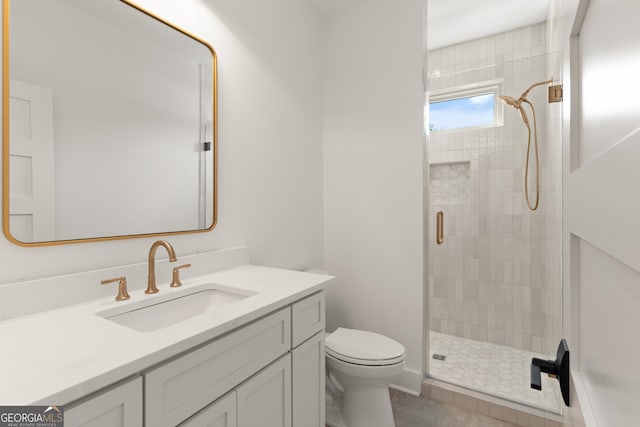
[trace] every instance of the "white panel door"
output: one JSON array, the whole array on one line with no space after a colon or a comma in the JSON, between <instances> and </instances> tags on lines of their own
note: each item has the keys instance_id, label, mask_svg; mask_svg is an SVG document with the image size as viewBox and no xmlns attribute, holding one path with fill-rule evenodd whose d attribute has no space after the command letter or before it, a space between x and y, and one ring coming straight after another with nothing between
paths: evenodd
<instances>
[{"instance_id":1,"label":"white panel door","mask_svg":"<svg viewBox=\"0 0 640 427\"><path fill-rule=\"evenodd\" d=\"M236 388L237 396L237 417L238 427L291 427L291 357L288 353L246 381Z\"/></svg>"},{"instance_id":2,"label":"white panel door","mask_svg":"<svg viewBox=\"0 0 640 427\"><path fill-rule=\"evenodd\" d=\"M324 329L292 351L292 410L294 427L325 427L325 360Z\"/></svg>"},{"instance_id":3,"label":"white panel door","mask_svg":"<svg viewBox=\"0 0 640 427\"><path fill-rule=\"evenodd\" d=\"M564 185L564 243L565 329L572 354L572 372L575 385L574 407L581 406L586 425L610 427L638 425L640 418L640 338L640 223L640 81L640 32L638 28L640 0L581 0L569 45L571 82L570 97L570 137L565 144Z\"/></svg>"},{"instance_id":4,"label":"white panel door","mask_svg":"<svg viewBox=\"0 0 640 427\"><path fill-rule=\"evenodd\" d=\"M44 241L54 240L55 221L54 212L54 172L53 97L50 89L11 79L10 86L9 126L10 132L10 193L9 210L11 235L18 240L25 242Z\"/></svg>"},{"instance_id":5,"label":"white panel door","mask_svg":"<svg viewBox=\"0 0 640 427\"><path fill-rule=\"evenodd\" d=\"M236 391L231 391L208 406L184 422L178 425L180 427L237 427L236 406Z\"/></svg>"}]
</instances>

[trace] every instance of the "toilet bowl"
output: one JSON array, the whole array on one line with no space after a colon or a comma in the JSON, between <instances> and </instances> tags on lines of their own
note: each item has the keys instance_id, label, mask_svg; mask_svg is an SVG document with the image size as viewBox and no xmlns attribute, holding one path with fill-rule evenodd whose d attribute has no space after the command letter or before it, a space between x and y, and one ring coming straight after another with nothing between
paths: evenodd
<instances>
[{"instance_id":1,"label":"toilet bowl","mask_svg":"<svg viewBox=\"0 0 640 427\"><path fill-rule=\"evenodd\" d=\"M392 339L376 333L351 329L340 328L325 337L327 408L326 424L331 427L395 427L388 388L394 377L401 373L404 367L405 353L404 347Z\"/></svg>"}]
</instances>

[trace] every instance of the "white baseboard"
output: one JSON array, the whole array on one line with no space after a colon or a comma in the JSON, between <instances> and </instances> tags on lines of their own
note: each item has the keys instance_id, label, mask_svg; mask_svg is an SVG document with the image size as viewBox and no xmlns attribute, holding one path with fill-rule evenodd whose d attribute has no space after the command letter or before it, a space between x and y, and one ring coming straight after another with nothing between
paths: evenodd
<instances>
[{"instance_id":1,"label":"white baseboard","mask_svg":"<svg viewBox=\"0 0 640 427\"><path fill-rule=\"evenodd\" d=\"M408 369L405 368L398 376L390 386L390 387L404 392L415 396L419 396L421 392L421 386L423 377L421 372Z\"/></svg>"}]
</instances>

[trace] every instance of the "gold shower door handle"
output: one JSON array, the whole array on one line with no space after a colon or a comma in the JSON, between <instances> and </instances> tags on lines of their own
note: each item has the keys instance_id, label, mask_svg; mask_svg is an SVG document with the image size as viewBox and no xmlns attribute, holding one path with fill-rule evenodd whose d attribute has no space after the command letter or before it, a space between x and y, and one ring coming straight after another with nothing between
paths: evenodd
<instances>
[{"instance_id":1,"label":"gold shower door handle","mask_svg":"<svg viewBox=\"0 0 640 427\"><path fill-rule=\"evenodd\" d=\"M444 242L444 231L443 218L444 216L443 211L438 211L436 215L436 242L439 246L440 245Z\"/></svg>"}]
</instances>

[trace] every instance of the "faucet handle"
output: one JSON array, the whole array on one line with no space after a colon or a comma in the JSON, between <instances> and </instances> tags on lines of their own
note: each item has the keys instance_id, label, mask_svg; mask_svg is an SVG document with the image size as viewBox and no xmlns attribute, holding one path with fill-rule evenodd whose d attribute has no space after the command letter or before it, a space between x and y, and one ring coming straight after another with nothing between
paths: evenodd
<instances>
[{"instance_id":1,"label":"faucet handle","mask_svg":"<svg viewBox=\"0 0 640 427\"><path fill-rule=\"evenodd\" d=\"M129 300L130 296L127 291L127 284L126 277L122 276L123 277L119 277L100 281L102 285L113 283L117 281L119 283L117 296L115 298L116 302L117 301Z\"/></svg>"},{"instance_id":2,"label":"faucet handle","mask_svg":"<svg viewBox=\"0 0 640 427\"><path fill-rule=\"evenodd\" d=\"M173 268L172 281L170 285L170 287L174 287L173 288L182 286L179 275L179 269L191 267L191 264L185 264L183 265L177 266Z\"/></svg>"}]
</instances>

